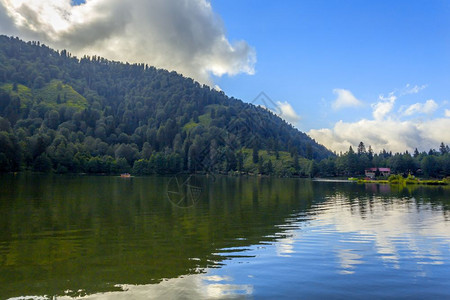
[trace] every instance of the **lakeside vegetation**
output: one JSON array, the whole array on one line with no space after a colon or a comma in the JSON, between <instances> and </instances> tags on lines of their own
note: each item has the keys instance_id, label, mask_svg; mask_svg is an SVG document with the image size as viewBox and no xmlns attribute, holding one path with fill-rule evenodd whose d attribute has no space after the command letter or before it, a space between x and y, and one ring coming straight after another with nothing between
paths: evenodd
<instances>
[{"instance_id":1,"label":"lakeside vegetation","mask_svg":"<svg viewBox=\"0 0 450 300\"><path fill-rule=\"evenodd\" d=\"M450 177L446 177L441 180L421 179L409 174L406 178L401 175L392 175L387 179L373 179L349 178L350 181L354 181L358 183L366 183L387 184L404 186L411 185L426 185L433 186L450 185Z\"/></svg>"}]
</instances>

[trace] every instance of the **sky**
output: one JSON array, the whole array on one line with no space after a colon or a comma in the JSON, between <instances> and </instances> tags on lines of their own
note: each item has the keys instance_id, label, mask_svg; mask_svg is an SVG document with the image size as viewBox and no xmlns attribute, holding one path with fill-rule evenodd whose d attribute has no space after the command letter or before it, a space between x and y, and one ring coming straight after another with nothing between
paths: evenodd
<instances>
[{"instance_id":1,"label":"sky","mask_svg":"<svg viewBox=\"0 0 450 300\"><path fill-rule=\"evenodd\" d=\"M60 0L0 0L0 33L18 36L26 40L38 40L58 49L67 49L75 55L94 54L120 61L141 62L178 72L221 90L232 97L259 104L261 91L272 100L268 107L293 125L333 151L344 152L351 146L355 147L362 141L377 152L383 149L396 152L437 149L440 143L450 144L450 1L443 0L391 1L323 0L296 1L216 0L94 0L81 1Z\"/></svg>"}]
</instances>

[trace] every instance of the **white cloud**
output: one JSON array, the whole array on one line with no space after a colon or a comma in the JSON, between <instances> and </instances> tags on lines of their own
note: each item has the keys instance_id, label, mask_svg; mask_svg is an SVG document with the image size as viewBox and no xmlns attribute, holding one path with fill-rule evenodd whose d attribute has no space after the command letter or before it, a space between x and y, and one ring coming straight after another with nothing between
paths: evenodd
<instances>
[{"instance_id":1,"label":"white cloud","mask_svg":"<svg viewBox=\"0 0 450 300\"><path fill-rule=\"evenodd\" d=\"M317 141L332 150L346 152L350 146L356 147L360 141L364 142L366 146L371 145L375 152L384 149L396 152L413 151L416 147L420 150L427 150L431 148L436 148L441 142L448 143L450 140L450 118L441 118L418 123L411 121L383 120L371 120L363 119L353 123L349 123L341 121L337 122L332 129L309 130L308 134Z\"/></svg>"},{"instance_id":2,"label":"white cloud","mask_svg":"<svg viewBox=\"0 0 450 300\"><path fill-rule=\"evenodd\" d=\"M450 109L446 109L445 112L445 117L450 118Z\"/></svg>"},{"instance_id":3,"label":"white cloud","mask_svg":"<svg viewBox=\"0 0 450 300\"><path fill-rule=\"evenodd\" d=\"M282 118L294 125L299 122L301 118L295 111L291 105L287 102L283 102L277 101L277 109L278 113L277 114Z\"/></svg>"},{"instance_id":4,"label":"white cloud","mask_svg":"<svg viewBox=\"0 0 450 300\"><path fill-rule=\"evenodd\" d=\"M76 55L99 55L110 59L131 62L143 62L158 67L177 71L201 82L211 84L211 74L218 76L242 73L253 74L256 57L254 49L244 41L230 43L226 38L224 25L207 0L91 0L79 6L71 6L71 0L0 0L0 24L4 34L17 34L27 39L36 39L56 48L66 48Z\"/></svg>"},{"instance_id":5,"label":"white cloud","mask_svg":"<svg viewBox=\"0 0 450 300\"><path fill-rule=\"evenodd\" d=\"M354 147L358 145L360 141L364 142L366 146L371 145L375 152L384 149L395 152L413 151L416 147L422 151L437 147L441 142L450 143L450 117L450 111L446 110L446 118L418 120L402 120L401 116L410 116L418 113L431 115L439 106L432 98L424 103L417 103L400 109L400 115L394 113L394 107L398 99L395 92L390 92L388 96L380 95L377 102L372 104L372 110L373 120L364 119L354 122L347 122L339 121L331 128L326 128L315 130L311 130L307 133L318 142L335 151L340 152L344 152L348 150L350 145ZM419 91L426 86L410 88L410 95L414 91ZM404 92L400 92L400 96L405 95Z\"/></svg>"},{"instance_id":6,"label":"white cloud","mask_svg":"<svg viewBox=\"0 0 450 300\"><path fill-rule=\"evenodd\" d=\"M373 112L373 117L377 120L383 120L387 114L389 114L392 110L394 106L394 104L397 99L397 98L392 91L387 98L383 96L385 95L380 95L379 98L379 102L372 104Z\"/></svg>"},{"instance_id":7,"label":"white cloud","mask_svg":"<svg viewBox=\"0 0 450 300\"><path fill-rule=\"evenodd\" d=\"M346 107L350 107L361 106L362 102L355 97L351 92L351 91L343 89L335 89L334 88L333 93L337 95L337 99L333 102L332 106L335 110Z\"/></svg>"},{"instance_id":8,"label":"white cloud","mask_svg":"<svg viewBox=\"0 0 450 300\"><path fill-rule=\"evenodd\" d=\"M401 93L401 95L414 94L420 93L419 92L427 87L427 85L422 85L420 86L416 85L412 87L411 86L410 84L407 84L405 88Z\"/></svg>"},{"instance_id":9,"label":"white cloud","mask_svg":"<svg viewBox=\"0 0 450 300\"><path fill-rule=\"evenodd\" d=\"M417 113L430 114L434 112L438 107L437 103L432 99L431 99L429 100L428 100L424 103L416 103L410 106L405 110L403 114L406 116L409 116Z\"/></svg>"}]
</instances>

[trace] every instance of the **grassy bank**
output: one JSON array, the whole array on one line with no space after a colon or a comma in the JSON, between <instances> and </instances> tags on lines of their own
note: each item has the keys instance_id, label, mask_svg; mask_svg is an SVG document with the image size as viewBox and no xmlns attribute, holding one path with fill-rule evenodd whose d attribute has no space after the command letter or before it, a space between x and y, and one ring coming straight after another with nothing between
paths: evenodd
<instances>
[{"instance_id":1,"label":"grassy bank","mask_svg":"<svg viewBox=\"0 0 450 300\"><path fill-rule=\"evenodd\" d=\"M450 185L450 177L445 178L441 180L433 179L434 180L426 179L420 179L410 175L409 176L405 178L401 175L392 175L386 180L373 180L359 179L355 180L354 178L348 179L350 180L354 180L358 182L359 183L375 183L382 184L403 185L403 186L410 185Z\"/></svg>"}]
</instances>

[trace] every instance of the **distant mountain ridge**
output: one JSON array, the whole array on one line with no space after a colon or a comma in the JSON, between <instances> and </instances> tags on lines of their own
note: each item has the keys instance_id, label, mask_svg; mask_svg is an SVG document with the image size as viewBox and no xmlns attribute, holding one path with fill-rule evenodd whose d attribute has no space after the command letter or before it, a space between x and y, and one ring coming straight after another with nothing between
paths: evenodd
<instances>
[{"instance_id":1,"label":"distant mountain ridge","mask_svg":"<svg viewBox=\"0 0 450 300\"><path fill-rule=\"evenodd\" d=\"M301 173L301 164L307 164L307 159L320 160L334 154L292 126L269 110L228 97L222 92L211 89L179 74L141 64L132 64L110 61L100 57L74 57L65 50L56 51L38 42L25 42L17 38L0 36L0 171L14 171L28 169L39 171L113 173L129 170L144 174L206 171L219 172L274 172Z\"/></svg>"}]
</instances>

